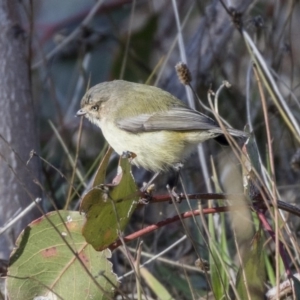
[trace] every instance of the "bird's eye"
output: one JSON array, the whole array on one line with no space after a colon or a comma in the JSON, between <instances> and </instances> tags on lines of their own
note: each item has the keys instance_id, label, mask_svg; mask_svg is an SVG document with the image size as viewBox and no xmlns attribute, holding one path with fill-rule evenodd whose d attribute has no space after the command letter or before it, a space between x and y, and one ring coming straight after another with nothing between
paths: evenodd
<instances>
[{"instance_id":1,"label":"bird's eye","mask_svg":"<svg viewBox=\"0 0 300 300\"><path fill-rule=\"evenodd\" d=\"M95 105L90 108L94 111L98 111L99 109L99 105Z\"/></svg>"}]
</instances>

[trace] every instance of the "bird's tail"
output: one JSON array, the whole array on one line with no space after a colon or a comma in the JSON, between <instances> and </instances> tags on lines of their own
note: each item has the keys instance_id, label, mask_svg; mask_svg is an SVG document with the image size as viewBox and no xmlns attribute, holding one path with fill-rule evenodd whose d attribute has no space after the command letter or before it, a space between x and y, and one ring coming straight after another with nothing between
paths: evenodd
<instances>
[{"instance_id":1,"label":"bird's tail","mask_svg":"<svg viewBox=\"0 0 300 300\"><path fill-rule=\"evenodd\" d=\"M235 138L235 140L239 141L239 143L243 143L244 144L249 137L250 136L249 133L242 131L230 128L226 128L226 131L224 131L220 128L217 128L213 129L214 133L219 133L221 134L214 138L217 142L223 145L229 145L228 139L227 139L226 135L228 134Z\"/></svg>"}]
</instances>

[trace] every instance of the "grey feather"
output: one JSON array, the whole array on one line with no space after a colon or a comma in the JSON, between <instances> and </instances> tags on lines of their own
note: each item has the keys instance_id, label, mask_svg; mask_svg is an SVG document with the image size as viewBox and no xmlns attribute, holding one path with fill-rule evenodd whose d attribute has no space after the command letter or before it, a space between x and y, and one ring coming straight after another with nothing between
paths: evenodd
<instances>
[{"instance_id":1,"label":"grey feather","mask_svg":"<svg viewBox=\"0 0 300 300\"><path fill-rule=\"evenodd\" d=\"M117 126L121 129L134 133L155 131L164 130L180 131L199 130L205 130L220 129L216 122L210 118L194 110L188 108L175 106L166 111L161 112L153 114L142 114L137 116L125 118L117 121Z\"/></svg>"}]
</instances>

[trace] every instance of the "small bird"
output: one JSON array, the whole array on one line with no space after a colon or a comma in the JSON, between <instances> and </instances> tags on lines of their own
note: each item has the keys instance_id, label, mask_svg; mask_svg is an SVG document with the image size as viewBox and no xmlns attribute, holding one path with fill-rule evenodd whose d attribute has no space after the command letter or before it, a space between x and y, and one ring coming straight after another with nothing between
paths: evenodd
<instances>
[{"instance_id":1,"label":"small bird","mask_svg":"<svg viewBox=\"0 0 300 300\"><path fill-rule=\"evenodd\" d=\"M188 107L181 101L169 93L157 87L120 80L99 83L88 90L81 100L81 109L77 112L77 116L84 116L101 128L105 138L112 148L120 155L129 152L134 154L132 164L150 171L156 172L165 171L184 161L198 144L210 139L217 139L224 138L223 131L213 119L199 112ZM247 133L227 127L228 134L237 137L247 137Z\"/></svg>"}]
</instances>

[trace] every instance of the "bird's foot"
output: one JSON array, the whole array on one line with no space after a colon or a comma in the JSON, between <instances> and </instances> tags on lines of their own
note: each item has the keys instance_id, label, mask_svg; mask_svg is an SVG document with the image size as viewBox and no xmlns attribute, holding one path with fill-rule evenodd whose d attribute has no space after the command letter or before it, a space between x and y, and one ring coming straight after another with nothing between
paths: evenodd
<instances>
[{"instance_id":1,"label":"bird's foot","mask_svg":"<svg viewBox=\"0 0 300 300\"><path fill-rule=\"evenodd\" d=\"M168 185L167 184L167 189L169 193L172 200L171 199L170 203L173 203L174 200L176 203L181 203L181 202L183 198L183 194L178 194L176 191L176 187L169 188L171 187Z\"/></svg>"},{"instance_id":2,"label":"bird's foot","mask_svg":"<svg viewBox=\"0 0 300 300\"><path fill-rule=\"evenodd\" d=\"M140 204L147 204L151 201L153 192L155 191L155 184L152 184L146 183L144 181L143 186L141 189L141 191L143 195L141 199L139 201Z\"/></svg>"},{"instance_id":3,"label":"bird's foot","mask_svg":"<svg viewBox=\"0 0 300 300\"><path fill-rule=\"evenodd\" d=\"M183 163L179 162L173 165L173 169L177 172L181 172L180 171L183 167L184 166Z\"/></svg>"}]
</instances>

